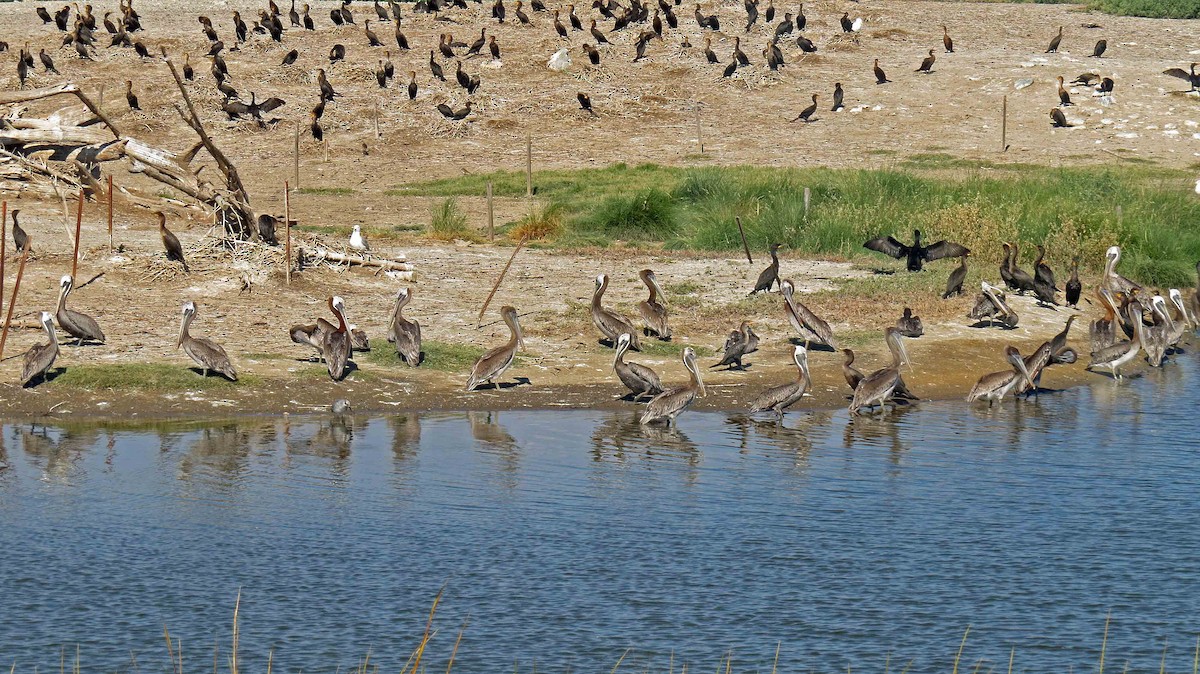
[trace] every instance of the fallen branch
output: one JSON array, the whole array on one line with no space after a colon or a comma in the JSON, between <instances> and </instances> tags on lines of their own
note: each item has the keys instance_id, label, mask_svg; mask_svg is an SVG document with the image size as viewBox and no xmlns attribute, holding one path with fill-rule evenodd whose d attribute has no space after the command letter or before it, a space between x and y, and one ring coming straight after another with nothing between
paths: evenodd
<instances>
[{"instance_id":1,"label":"fallen branch","mask_svg":"<svg viewBox=\"0 0 1200 674\"><path fill-rule=\"evenodd\" d=\"M346 254L320 247L316 247L314 251L318 261L327 260L345 264L379 268L386 271L413 271L415 267L405 261L388 259L378 259Z\"/></svg>"}]
</instances>

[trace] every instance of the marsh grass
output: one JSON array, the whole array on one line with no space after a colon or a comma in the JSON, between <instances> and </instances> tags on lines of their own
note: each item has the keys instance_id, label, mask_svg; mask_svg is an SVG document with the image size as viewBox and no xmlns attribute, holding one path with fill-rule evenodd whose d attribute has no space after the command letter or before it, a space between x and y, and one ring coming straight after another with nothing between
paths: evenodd
<instances>
[{"instance_id":1,"label":"marsh grass","mask_svg":"<svg viewBox=\"0 0 1200 674\"><path fill-rule=\"evenodd\" d=\"M318 187L316 188L302 188L298 190L298 194L305 195L330 196L346 196L354 194L356 191L350 188L338 187Z\"/></svg>"},{"instance_id":2,"label":"marsh grass","mask_svg":"<svg viewBox=\"0 0 1200 674\"><path fill-rule=\"evenodd\" d=\"M444 372L460 373L467 372L479 357L484 353L484 349L474 346L426 339L422 341L423 360L420 367ZM385 342L374 346L371 351L356 356L368 363L397 368L408 368L407 364L402 361L391 343Z\"/></svg>"},{"instance_id":3,"label":"marsh grass","mask_svg":"<svg viewBox=\"0 0 1200 674\"><path fill-rule=\"evenodd\" d=\"M263 383L261 378L253 374L239 373L239 381L232 382L219 375L204 377L192 370L192 364L155 364L130 363L126 364L103 364L71 365L47 384L52 387L70 387L92 391L105 390L177 391L186 390L231 390L235 387L254 387Z\"/></svg>"},{"instance_id":4,"label":"marsh grass","mask_svg":"<svg viewBox=\"0 0 1200 674\"><path fill-rule=\"evenodd\" d=\"M564 228L565 210L560 204L552 204L536 205L530 214L518 221L509 232L509 237L514 241L526 240L533 241L555 238L561 234Z\"/></svg>"},{"instance_id":5,"label":"marsh grass","mask_svg":"<svg viewBox=\"0 0 1200 674\"><path fill-rule=\"evenodd\" d=\"M455 197L448 197L435 205L431 210L431 218L428 232L431 237L441 240L467 239L476 238L468 226L466 214L461 210Z\"/></svg>"},{"instance_id":6,"label":"marsh grass","mask_svg":"<svg viewBox=\"0 0 1200 674\"><path fill-rule=\"evenodd\" d=\"M640 340L642 354L654 356L668 356L681 357L684 347L691 346L695 352L697 357L709 357L715 354L714 348L694 343L686 343L674 341L666 342L651 338L644 338Z\"/></svg>"},{"instance_id":7,"label":"marsh grass","mask_svg":"<svg viewBox=\"0 0 1200 674\"><path fill-rule=\"evenodd\" d=\"M964 161L935 151L895 159L891 168L875 170L738 167L677 168L651 165L534 173L540 196L562 210L563 230L555 242L561 247L613 246L623 241L674 249L731 251L742 245L734 220L740 216L753 249L777 240L802 255L871 260L883 266L892 261L862 248L864 240L887 233L907 242L918 228L928 241L949 238L971 247L976 262L997 262L1002 252L997 242L1006 238L1024 243L1022 264L1030 264L1034 243L1047 243L1049 263L1063 269L1078 250L1084 269L1097 270L1103 263L1103 250L1114 243L1123 246L1122 273L1154 286L1191 285L1195 261L1200 258L1200 203L1191 192L1190 172L1145 165L1078 168L1060 168ZM388 192L397 195L455 196L481 194L490 179L498 196L523 196L523 174L493 173L407 185ZM805 186L812 192L807 214L802 197Z\"/></svg>"}]
</instances>

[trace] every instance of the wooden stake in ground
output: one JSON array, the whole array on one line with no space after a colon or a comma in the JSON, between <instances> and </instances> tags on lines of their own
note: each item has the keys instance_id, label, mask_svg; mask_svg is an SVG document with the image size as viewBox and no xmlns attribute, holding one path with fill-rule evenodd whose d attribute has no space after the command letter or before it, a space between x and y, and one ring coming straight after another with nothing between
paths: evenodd
<instances>
[{"instance_id":1,"label":"wooden stake in ground","mask_svg":"<svg viewBox=\"0 0 1200 674\"><path fill-rule=\"evenodd\" d=\"M29 251L31 247L32 239L32 235L28 239L21 256L12 294L10 299L7 313L2 332L0 335L0 360L2 360L5 346L14 311L15 304Z\"/></svg>"},{"instance_id":2,"label":"wooden stake in ground","mask_svg":"<svg viewBox=\"0 0 1200 674\"><path fill-rule=\"evenodd\" d=\"M293 153L294 167L293 183L298 190L300 186L300 125L298 121L295 127Z\"/></svg>"},{"instance_id":3,"label":"wooden stake in ground","mask_svg":"<svg viewBox=\"0 0 1200 674\"><path fill-rule=\"evenodd\" d=\"M741 216L735 216L735 220L740 234L746 256L749 263L753 264L753 262L744 230L740 217Z\"/></svg>"},{"instance_id":4,"label":"wooden stake in ground","mask_svg":"<svg viewBox=\"0 0 1200 674\"><path fill-rule=\"evenodd\" d=\"M696 134L696 138L700 154L704 154L705 151L702 137L701 116L700 104L698 102L695 106Z\"/></svg>"},{"instance_id":5,"label":"wooden stake in ground","mask_svg":"<svg viewBox=\"0 0 1200 674\"><path fill-rule=\"evenodd\" d=\"M487 184L486 194L488 221L489 241L494 243L494 221L493 198L493 184L490 180Z\"/></svg>"},{"instance_id":6,"label":"wooden stake in ground","mask_svg":"<svg viewBox=\"0 0 1200 674\"><path fill-rule=\"evenodd\" d=\"M76 226L75 230L74 243L73 258L71 275L74 279L77 274L77 267L81 234L81 227L83 208L85 197L82 188L79 193L79 199L77 209Z\"/></svg>"},{"instance_id":7,"label":"wooden stake in ground","mask_svg":"<svg viewBox=\"0 0 1200 674\"><path fill-rule=\"evenodd\" d=\"M2 313L3 307L3 300L5 277L6 241L7 235L6 229L7 217L7 201L5 200L0 205L0 313Z\"/></svg>"},{"instance_id":8,"label":"wooden stake in ground","mask_svg":"<svg viewBox=\"0 0 1200 674\"><path fill-rule=\"evenodd\" d=\"M531 132L527 132L527 141L526 145L527 155L527 197L532 197L532 149Z\"/></svg>"},{"instance_id":9,"label":"wooden stake in ground","mask_svg":"<svg viewBox=\"0 0 1200 674\"><path fill-rule=\"evenodd\" d=\"M329 163L329 141L328 136L323 136L324 158L324 163Z\"/></svg>"},{"instance_id":10,"label":"wooden stake in ground","mask_svg":"<svg viewBox=\"0 0 1200 674\"><path fill-rule=\"evenodd\" d=\"M528 238L523 236L520 240L506 264L499 275L484 303L477 318L477 323L481 323L484 314L494 296L501 284L514 259L523 247Z\"/></svg>"},{"instance_id":11,"label":"wooden stake in ground","mask_svg":"<svg viewBox=\"0 0 1200 674\"><path fill-rule=\"evenodd\" d=\"M1001 152L1006 152L1008 148L1006 140L1007 122L1007 96L1005 95L1002 100L1002 125L1001 148Z\"/></svg>"},{"instance_id":12,"label":"wooden stake in ground","mask_svg":"<svg viewBox=\"0 0 1200 674\"><path fill-rule=\"evenodd\" d=\"M289 183L285 180L285 278L285 283L290 286L290 274L292 263L291 255L290 220L290 196Z\"/></svg>"},{"instance_id":13,"label":"wooden stake in ground","mask_svg":"<svg viewBox=\"0 0 1200 674\"><path fill-rule=\"evenodd\" d=\"M810 202L811 196L811 190L809 187L805 187L803 191L803 197L804 217L806 221L808 219Z\"/></svg>"},{"instance_id":14,"label":"wooden stake in ground","mask_svg":"<svg viewBox=\"0 0 1200 674\"><path fill-rule=\"evenodd\" d=\"M109 244L109 254L113 254L113 179L111 173L107 178L108 195L107 196L107 224Z\"/></svg>"}]
</instances>

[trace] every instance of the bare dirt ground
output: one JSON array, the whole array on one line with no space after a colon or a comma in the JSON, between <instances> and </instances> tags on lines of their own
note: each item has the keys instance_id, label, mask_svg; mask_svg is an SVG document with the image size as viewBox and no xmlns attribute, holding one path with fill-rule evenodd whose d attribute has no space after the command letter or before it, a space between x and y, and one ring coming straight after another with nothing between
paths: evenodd
<instances>
[{"instance_id":1,"label":"bare dirt ground","mask_svg":"<svg viewBox=\"0 0 1200 674\"><path fill-rule=\"evenodd\" d=\"M1110 163L1125 155L1180 168L1200 162L1200 100L1174 93L1186 86L1160 71L1196 59L1200 22L1111 17L1064 5L903 2L806 2L807 35L821 50L805 57L791 40L781 43L788 66L770 74L760 52L771 30L760 22L742 42L753 64L728 81L701 54L704 36L686 5L678 8L680 27L651 44L646 61L631 63L636 28L612 34L601 67L589 68L579 46L587 31L559 41L546 14L532 13L533 26L498 25L481 5L447 13L448 22L406 12L403 28L414 50L392 52L398 83L380 91L371 73L385 50L368 48L361 23L374 15L369 4L354 3L358 27L332 27L327 3L315 3L316 33L289 30L281 47L261 35L226 56L235 89L287 99L282 122L266 130L225 120L204 53L209 47L194 16L203 11L232 46L231 10L253 19L258 5L169 1L137 4L146 32L135 35L155 53L163 46L177 59L187 50L198 75L190 90L216 141L240 168L258 210L282 211L282 182L291 176L293 131L301 124L301 186L341 193L296 194L292 206L300 222L345 232L356 222L381 230L428 223L429 199L388 197L384 191L409 181L523 167L525 133L533 135L535 168L573 168L650 161L676 165L885 166L912 154L935 151L963 158L1058 164ZM748 373L712 373L713 392L699 407L738 408L760 388L791 376L787 327L778 295L747 302L742 297L763 264L729 258L619 251L572 254L522 251L484 322L504 303L519 307L529 336L529 352L510 373L531 383L502 391L458 394L467 374L365 365L345 383L333 384L286 335L287 326L324 315L323 301L331 292L345 296L351 317L385 350L382 327L399 282L361 270L303 272L286 288L280 272L203 259L187 277L166 272L152 214L117 201L116 239L124 252L109 257L100 205L88 205L79 280L105 275L73 294L71 305L96 316L110 338L105 346L66 347L58 364L152 362L190 364L174 346L179 306L188 297L202 306L194 331L223 342L240 368L263 383L218 396L200 391L155 395L58 387L16 388L20 353L41 336L32 328L10 334L0 377L0 413L12 417L53 413L162 415L310 410L346 396L361 410L610 404L619 387L584 309L596 272L614 277L607 301L631 315L643 292L635 270L652 266L665 286L690 288L673 307L677 341L718 350L727 332L742 318L756 319L764 344ZM53 26L41 26L31 2L0 4L0 31L12 47L46 48L63 72L61 79L37 68L31 87L73 80L94 94L104 86L104 107L127 134L182 152L195 141L170 105L179 101L165 64L101 46L95 63L77 60ZM426 339L488 346L504 339L503 325L475 328L475 314L512 248L432 243L413 233L374 242L380 253L404 252L416 268L411 316L421 321ZM981 373L1002 368L1002 345L1034 346L1059 330L1067 312L1041 312L1018 298L1021 326L1013 331L965 329L968 300L905 297L926 320L927 336L912 343L911 388L928 397L960 397ZM35 310L54 308L58 277L70 268L70 237L62 203L5 194L36 241L17 306L17 324L31 325ZM460 108L467 96L453 81L453 61L439 57L450 82L432 82L426 60L441 31L470 43L484 26L502 44L503 60L468 58L464 67L484 80L467 122L446 122L433 107L441 101ZM859 298L851 315L829 294L810 304L874 364L884 359L878 334L901 309L890 301ZM1115 77L1116 95L1108 106L1078 87L1067 114L1079 127L1052 131L1046 114L1056 100L1054 77L1089 71ZM821 290L837 277L869 274L845 263L787 259L783 270L805 291ZM307 111L316 101L315 70L324 66L341 97L321 120L330 140L329 156L307 135ZM815 405L840 405L846 392L835 353L814 353ZM725 32L712 34L714 49L725 63L745 19L740 2L706 3L705 13L719 12ZM210 247L208 220L195 210L175 209L170 224L191 253ZM122 164L108 165L118 184L146 195L170 193ZM636 355L673 383L685 378L676 356ZM814 91L822 96L818 122L789 124ZM1046 383L1057 388L1086 378L1078 366L1052 369ZM569 43L574 64L563 74L546 69L546 58ZM836 20L844 10L866 19L862 33L843 36ZM1008 154L999 155L999 100L1008 95ZM14 50L0 61L0 87L17 88ZM122 96L124 80L133 78L144 112L129 111ZM846 111L826 112L834 80L846 87ZM524 213L524 201L500 201L499 222ZM877 56L894 83L876 87L869 66ZM912 73L930 47L939 56L932 75ZM421 94L410 102L402 87L408 70L416 71ZM1059 25L1066 26L1060 54L1041 53ZM575 92L589 91L599 117L579 111ZM334 42L347 45L347 60L330 67L327 54ZM939 26L947 24L957 52L942 54ZM700 102L704 154L696 144L695 103ZM1099 37L1110 43L1104 59L1087 58ZM391 24L371 24L383 41L393 46ZM296 66L277 65L292 47L302 53ZM472 223L482 223L482 202L469 201ZM376 138L371 112L379 104L381 138ZM47 100L30 106L37 113L62 104ZM594 10L579 7L585 27ZM948 262L929 273L948 274Z\"/></svg>"}]
</instances>

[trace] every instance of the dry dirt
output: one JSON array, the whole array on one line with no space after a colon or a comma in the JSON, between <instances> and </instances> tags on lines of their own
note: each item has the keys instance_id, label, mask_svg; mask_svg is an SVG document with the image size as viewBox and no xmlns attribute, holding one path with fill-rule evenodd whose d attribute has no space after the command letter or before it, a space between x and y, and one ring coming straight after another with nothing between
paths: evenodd
<instances>
[{"instance_id":1,"label":"dry dirt","mask_svg":"<svg viewBox=\"0 0 1200 674\"><path fill-rule=\"evenodd\" d=\"M546 69L546 59L560 46L546 14L533 14L534 26L497 25L481 6L449 12L449 23L407 12L403 27L414 50L390 53L399 74L415 69L422 94L410 102L400 86L379 90L370 73L384 50L367 48L361 23L374 15L369 4L354 3L359 27L333 28L324 2L313 8L317 32L289 31L281 47L260 36L225 56L238 91L285 98L281 123L267 130L225 121L203 53L208 45L195 19L200 5L232 45L231 10L252 19L258 5L169 1L139 4L150 51L190 52L198 75L190 90L217 142L240 168L258 210L282 210L282 182L291 175L293 130L316 100L315 69L324 66L343 97L325 113L330 157L305 132L301 139L301 186L353 190L347 194L296 194L292 206L301 222L345 231L360 221L380 230L428 223L428 199L388 197L384 191L407 181L523 167L525 133L533 136L535 167L564 169L652 161L675 165L886 166L908 155L936 151L964 158L1057 164L1108 163L1129 155L1171 166L1194 166L1200 153L1200 103L1160 71L1196 59L1200 23L1112 17L1061 5L900 2L806 2L807 34L820 52L806 57L788 40L782 73L767 72L760 51L769 34L761 22L742 42L754 65L727 81L700 53L704 39L687 6L679 7L680 27L650 46L647 60L631 64L634 29L615 34L599 68L587 68L578 47L586 33L571 34L573 66L561 74ZM281 274L201 259L190 276L165 274L153 216L117 200L116 240L125 252L108 256L101 205L88 205L79 280L105 275L73 294L71 306L95 315L110 337L106 346L65 347L59 364L134 362L190 363L174 346L179 304L189 297L202 305L195 331L223 342L242 371L261 376L262 386L225 400L193 391L163 396L16 388L20 353L40 337L32 328L13 331L1 367L0 411L6 416L54 413L159 415L310 410L346 396L361 410L609 404L619 389L584 309L597 271L613 275L608 301L630 314L642 293L635 270L652 266L666 287L688 282L700 289L690 301L673 306L678 341L719 349L725 334L743 317L757 320L765 342L748 373L711 373L712 394L699 407L737 408L760 388L790 376L788 332L778 298L740 301L761 266L738 259L607 251L585 254L522 251L485 321L504 303L517 305L529 335L529 354L509 373L532 384L494 392L457 393L467 374L363 365L364 374L335 385L288 340L286 326L320 316L328 293L345 296L351 316L383 350L383 321L399 282L360 270L303 272L286 288ZM182 152L194 141L170 105L180 100L164 64L140 60L129 50L100 48L97 63L76 60L53 26L41 26L29 2L0 4L0 30L11 45L48 49L64 75L60 79L37 69L31 87L72 80L94 93L104 86L104 107L127 134ZM476 329L474 315L512 248L441 244L403 233L375 244L382 254L404 252L415 266L413 317L421 321L426 339L487 345L504 339L502 324ZM913 303L930 334L912 344L911 388L931 397L961 397L980 373L1002 368L1001 347L1010 341L1025 349L1056 333L1068 312L1035 311L1024 299L1015 300L1022 327L1010 332L964 328L967 299L942 302L929 298ZM17 323L28 326L35 310L53 308L59 278L70 266L70 238L62 203L6 196L36 240L18 304ZM459 107L466 99L444 58L450 83L432 83L426 61L440 31L470 43L482 27L499 38L504 60L467 59L466 69L484 79L467 122L448 123L433 108L440 101ZM868 364L883 360L877 334L900 310L881 300L876 310L845 317L830 295L811 305L842 333L856 335ZM1046 113L1056 101L1053 77L1088 71L1114 76L1118 87L1110 106L1075 88L1068 116L1081 127L1052 131ZM869 273L841 263L787 259L784 272L806 291L826 287L832 277ZM835 354L815 353L816 406L841 405L845 391ZM195 211L176 209L170 224L192 253L210 247L208 222ZM726 32L714 34L713 48L726 61L744 18L740 2L706 3L705 12L719 11ZM116 183L150 196L169 191L114 164ZM684 379L675 356L637 356L672 382ZM816 123L788 124L814 91L823 97ZM1078 366L1052 369L1045 383L1058 388L1087 378ZM999 100L1008 94L1008 154L999 155ZM862 33L843 36L836 22L842 11L866 18ZM834 80L846 87L846 112L825 112ZM0 61L0 86L16 88L15 51ZM132 78L145 112L128 111L122 93L125 79ZM877 56L895 82L876 87L869 66ZM939 55L932 75L912 73L929 47ZM1067 27L1060 54L1041 54L1059 24ZM589 91L599 116L590 118L574 101L576 90ZM326 54L334 42L347 45L347 61L330 67ZM956 54L941 53L940 26L945 22L956 42ZM520 215L524 202L500 202L499 221ZM702 103L703 156L696 145L696 101ZM297 65L283 69L278 62L291 47L302 51ZM1099 37L1110 42L1104 59L1086 58ZM481 223L482 203L468 202L472 223ZM376 138L370 111L379 103L381 138ZM390 46L392 24L371 24ZM31 104L31 114L59 107L57 101ZM585 26L593 10L578 9ZM929 273L946 274L948 262Z\"/></svg>"}]
</instances>

